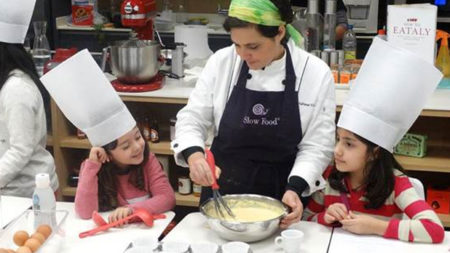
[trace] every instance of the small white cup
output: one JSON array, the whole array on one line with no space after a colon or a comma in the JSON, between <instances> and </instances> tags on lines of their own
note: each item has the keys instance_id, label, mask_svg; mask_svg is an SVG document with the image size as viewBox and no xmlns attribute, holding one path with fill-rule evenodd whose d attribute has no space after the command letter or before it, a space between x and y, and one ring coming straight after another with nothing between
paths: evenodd
<instances>
[{"instance_id":1,"label":"small white cup","mask_svg":"<svg viewBox=\"0 0 450 253\"><path fill-rule=\"evenodd\" d=\"M275 244L282 247L285 252L288 253L296 253L300 252L301 243L305 234L302 231L293 229L289 229L281 232L281 236L277 236L275 239Z\"/></svg>"},{"instance_id":2,"label":"small white cup","mask_svg":"<svg viewBox=\"0 0 450 253\"><path fill-rule=\"evenodd\" d=\"M191 244L191 251L194 253L217 253L218 251L218 245L213 243L205 242L201 243L195 243Z\"/></svg>"},{"instance_id":3,"label":"small white cup","mask_svg":"<svg viewBox=\"0 0 450 253\"><path fill-rule=\"evenodd\" d=\"M155 250L159 245L158 243L158 239L155 237L148 237L141 236L134 238L132 241L133 247L143 247L147 248L151 250Z\"/></svg>"},{"instance_id":4,"label":"small white cup","mask_svg":"<svg viewBox=\"0 0 450 253\"><path fill-rule=\"evenodd\" d=\"M250 245L244 242L236 241L232 241L234 242L229 242L223 245L222 246L222 253L248 253L250 248Z\"/></svg>"},{"instance_id":5,"label":"small white cup","mask_svg":"<svg viewBox=\"0 0 450 253\"><path fill-rule=\"evenodd\" d=\"M153 252L153 249L150 248L145 246L135 246L137 247L128 248L130 249L126 250L126 253L144 253Z\"/></svg>"},{"instance_id":6,"label":"small white cup","mask_svg":"<svg viewBox=\"0 0 450 253\"><path fill-rule=\"evenodd\" d=\"M177 241L166 241L168 242L163 242L162 246L162 250L165 252L178 253L183 253L188 252L189 248L189 243L185 242Z\"/></svg>"}]
</instances>

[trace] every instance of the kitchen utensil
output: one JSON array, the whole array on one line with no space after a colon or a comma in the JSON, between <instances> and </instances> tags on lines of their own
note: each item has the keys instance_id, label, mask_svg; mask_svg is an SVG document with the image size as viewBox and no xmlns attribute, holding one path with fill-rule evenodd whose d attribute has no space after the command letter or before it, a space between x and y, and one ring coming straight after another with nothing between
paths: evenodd
<instances>
[{"instance_id":1,"label":"kitchen utensil","mask_svg":"<svg viewBox=\"0 0 450 253\"><path fill-rule=\"evenodd\" d=\"M236 241L252 242L264 239L274 234L279 228L279 224L281 220L288 213L288 209L280 200L265 196L253 194L230 194L223 197L226 202L234 208L242 204L246 206L251 205L251 207L264 209L279 210L280 215L274 218L259 221L247 222L241 222L234 220L226 219L216 214L215 208L215 204L212 198L202 203L200 207L200 212L207 218L208 226L222 238L227 240Z\"/></svg>"},{"instance_id":2,"label":"kitchen utensil","mask_svg":"<svg viewBox=\"0 0 450 253\"><path fill-rule=\"evenodd\" d=\"M158 42L149 40L138 40L137 38L133 38L125 41L116 41L110 46L103 49L102 71L105 71L106 62L109 54L111 69L113 74L120 81L127 84L136 84L147 83L157 74L162 62L160 55L160 45Z\"/></svg>"},{"instance_id":3,"label":"kitchen utensil","mask_svg":"<svg viewBox=\"0 0 450 253\"><path fill-rule=\"evenodd\" d=\"M211 151L210 150L206 150L206 159L210 168L212 173L213 183L211 187L212 187L214 203L215 203L215 209L218 215L220 214L220 216L225 217L224 213L222 212L221 207L222 206L231 217L235 217L231 210L223 199L219 191L219 185L217 184L216 175L215 162L214 157Z\"/></svg>"},{"instance_id":4,"label":"kitchen utensil","mask_svg":"<svg viewBox=\"0 0 450 253\"><path fill-rule=\"evenodd\" d=\"M106 225L107 223L100 214L96 211L95 210L92 214L92 219L94 222L98 227Z\"/></svg>"},{"instance_id":5,"label":"kitchen utensil","mask_svg":"<svg viewBox=\"0 0 450 253\"><path fill-rule=\"evenodd\" d=\"M122 224L127 221L132 221L134 217L135 218L139 218L142 222L143 221L145 225L146 225L152 228L154 219L162 219L167 217L163 214L153 215L144 209L136 209L133 214L126 217L117 221L100 226L91 230L80 233L79 236L81 238L94 235L98 233L99 232L108 230L108 229ZM98 217L96 222L102 223L106 221L100 222Z\"/></svg>"},{"instance_id":6,"label":"kitchen utensil","mask_svg":"<svg viewBox=\"0 0 450 253\"><path fill-rule=\"evenodd\" d=\"M94 211L92 215L92 219L97 226L102 226L108 224L103 218L97 211ZM157 214L152 216L154 220L159 219L163 219L167 217L163 214ZM135 218L130 220L130 223L132 223L140 221L140 219L137 219ZM140 211L142 209L138 209L137 211L142 212L148 212L144 210Z\"/></svg>"}]
</instances>

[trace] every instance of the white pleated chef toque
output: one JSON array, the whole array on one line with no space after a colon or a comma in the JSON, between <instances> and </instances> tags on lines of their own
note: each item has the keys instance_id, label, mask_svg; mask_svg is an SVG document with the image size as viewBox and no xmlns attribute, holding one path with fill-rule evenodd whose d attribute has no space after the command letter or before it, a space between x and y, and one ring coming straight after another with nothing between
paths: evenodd
<instances>
[{"instance_id":1,"label":"white pleated chef toque","mask_svg":"<svg viewBox=\"0 0 450 253\"><path fill-rule=\"evenodd\" d=\"M379 38L375 38L366 56L347 100L344 104L337 126L350 131L378 145L392 153L394 147L406 133L419 115L427 100L434 91L442 77L442 73L431 64L409 51L395 46L390 43Z\"/></svg>"},{"instance_id":2,"label":"white pleated chef toque","mask_svg":"<svg viewBox=\"0 0 450 253\"><path fill-rule=\"evenodd\" d=\"M87 49L79 52L56 67L42 77L41 80L44 85L58 106L64 114L73 124L84 132L93 146L103 146L117 139L133 129L137 125L131 114L101 70Z\"/></svg>"},{"instance_id":3,"label":"white pleated chef toque","mask_svg":"<svg viewBox=\"0 0 450 253\"><path fill-rule=\"evenodd\" d=\"M0 7L0 42L19 44L23 44L27 33L33 12L36 0L2 0Z\"/></svg>"}]
</instances>

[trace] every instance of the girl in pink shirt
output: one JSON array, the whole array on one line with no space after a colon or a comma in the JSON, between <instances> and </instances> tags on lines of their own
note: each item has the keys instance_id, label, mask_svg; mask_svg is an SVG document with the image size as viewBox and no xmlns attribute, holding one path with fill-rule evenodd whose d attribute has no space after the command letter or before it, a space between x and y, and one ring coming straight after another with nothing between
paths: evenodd
<instances>
[{"instance_id":1,"label":"girl in pink shirt","mask_svg":"<svg viewBox=\"0 0 450 253\"><path fill-rule=\"evenodd\" d=\"M175 205L175 194L160 164L155 155L150 152L147 144L138 128L136 127L116 140L102 147L93 147L90 152L89 157L81 166L79 181L75 198L75 209L77 214L83 219L87 219L91 218L93 211L107 211L114 210L109 216L109 221L113 222L132 214L135 208L143 208L152 213L161 213L172 209Z\"/></svg>"}]
</instances>

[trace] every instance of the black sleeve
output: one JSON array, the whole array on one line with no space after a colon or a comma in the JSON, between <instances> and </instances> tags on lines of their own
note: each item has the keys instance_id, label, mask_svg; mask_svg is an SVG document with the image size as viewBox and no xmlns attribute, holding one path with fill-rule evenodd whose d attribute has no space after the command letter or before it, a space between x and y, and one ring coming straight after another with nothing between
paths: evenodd
<instances>
[{"instance_id":1,"label":"black sleeve","mask_svg":"<svg viewBox=\"0 0 450 253\"><path fill-rule=\"evenodd\" d=\"M204 153L204 152L203 148L202 148L198 146L194 146L192 147L186 148L186 149L182 151L182 154L186 162L188 161L189 156L196 152L200 152Z\"/></svg>"},{"instance_id":2,"label":"black sleeve","mask_svg":"<svg viewBox=\"0 0 450 253\"><path fill-rule=\"evenodd\" d=\"M286 190L291 190L297 193L300 198L303 192L308 186L307 182L302 178L298 176L291 176L286 187Z\"/></svg>"}]
</instances>

